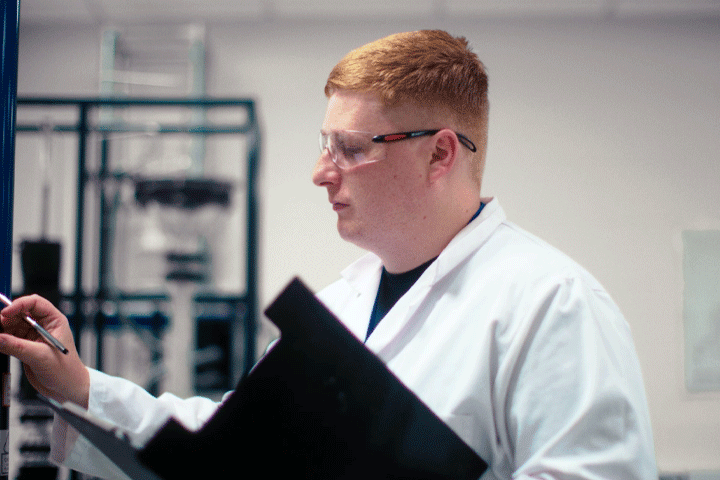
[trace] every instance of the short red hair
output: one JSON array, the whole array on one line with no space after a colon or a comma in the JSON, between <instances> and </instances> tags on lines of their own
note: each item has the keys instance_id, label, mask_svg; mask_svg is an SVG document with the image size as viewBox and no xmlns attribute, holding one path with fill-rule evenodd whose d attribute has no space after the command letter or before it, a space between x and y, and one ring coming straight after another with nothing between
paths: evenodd
<instances>
[{"instance_id":1,"label":"short red hair","mask_svg":"<svg viewBox=\"0 0 720 480\"><path fill-rule=\"evenodd\" d=\"M406 102L436 111L454 123L452 127L470 138L478 147L474 168L479 182L482 173L487 143L489 101L488 96L488 80L485 68L464 37L454 37L442 30L424 30L396 34L382 38L351 51L334 67L329 76L325 88L325 94L329 97L337 90L377 93L388 108Z\"/></svg>"}]
</instances>

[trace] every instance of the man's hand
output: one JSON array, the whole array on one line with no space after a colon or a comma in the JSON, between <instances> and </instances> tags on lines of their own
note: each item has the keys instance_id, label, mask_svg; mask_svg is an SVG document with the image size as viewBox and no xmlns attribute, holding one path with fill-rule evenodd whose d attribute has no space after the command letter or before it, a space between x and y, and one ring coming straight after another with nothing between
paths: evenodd
<instances>
[{"instance_id":1,"label":"man's hand","mask_svg":"<svg viewBox=\"0 0 720 480\"><path fill-rule=\"evenodd\" d=\"M67 318L47 300L37 295L18 298L0 312L0 325L2 329L0 336L0 353L17 357L23 364L27 378L36 390L43 395L61 402L70 401L87 409L89 393L89 373L79 357L68 322ZM28 315L36 321L52 335L68 348L69 354L64 354L46 342L24 319L24 315Z\"/></svg>"}]
</instances>

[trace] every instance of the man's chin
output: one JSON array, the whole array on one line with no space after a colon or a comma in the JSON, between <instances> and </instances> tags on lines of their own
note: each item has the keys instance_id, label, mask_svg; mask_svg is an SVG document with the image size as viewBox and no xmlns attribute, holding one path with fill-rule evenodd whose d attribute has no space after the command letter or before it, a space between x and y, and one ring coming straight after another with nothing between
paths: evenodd
<instances>
[{"instance_id":1,"label":"man's chin","mask_svg":"<svg viewBox=\"0 0 720 480\"><path fill-rule=\"evenodd\" d=\"M348 242L355 243L355 239L359 236L356 230L350 228L346 225L344 225L339 221L337 225L337 229L339 234L342 239Z\"/></svg>"},{"instance_id":2,"label":"man's chin","mask_svg":"<svg viewBox=\"0 0 720 480\"><path fill-rule=\"evenodd\" d=\"M338 232L340 236L343 240L356 245L361 248L367 248L364 244L362 232L360 228L356 225L351 225L346 222L338 221L337 228Z\"/></svg>"}]
</instances>

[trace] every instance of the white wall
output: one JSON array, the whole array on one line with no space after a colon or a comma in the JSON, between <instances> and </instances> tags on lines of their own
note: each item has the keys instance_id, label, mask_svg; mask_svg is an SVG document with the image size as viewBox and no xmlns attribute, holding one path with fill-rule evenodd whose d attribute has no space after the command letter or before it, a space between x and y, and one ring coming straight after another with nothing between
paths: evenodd
<instances>
[{"instance_id":1,"label":"white wall","mask_svg":"<svg viewBox=\"0 0 720 480\"><path fill-rule=\"evenodd\" d=\"M616 299L632 327L643 369L653 422L659 467L663 471L720 470L720 393L692 394L685 391L683 373L682 250L681 231L696 228L720 229L720 128L720 21L646 19L633 21L576 19L492 20L300 23L266 22L209 26L209 93L219 96L250 96L258 100L264 136L262 177L261 288L262 304L267 304L292 276L299 275L315 290L334 280L340 270L362 252L342 242L334 230L334 216L323 190L311 185L310 172L317 155L317 133L324 111L323 83L329 70L349 49L395 31L437 26L467 37L487 66L490 74L491 130L484 194L498 196L512 220L562 249L594 273ZM90 27L45 27L21 25L19 94L97 94L99 29ZM16 233L30 230L27 218L19 218L16 199ZM26 165L17 165L16 178L29 178Z\"/></svg>"}]
</instances>

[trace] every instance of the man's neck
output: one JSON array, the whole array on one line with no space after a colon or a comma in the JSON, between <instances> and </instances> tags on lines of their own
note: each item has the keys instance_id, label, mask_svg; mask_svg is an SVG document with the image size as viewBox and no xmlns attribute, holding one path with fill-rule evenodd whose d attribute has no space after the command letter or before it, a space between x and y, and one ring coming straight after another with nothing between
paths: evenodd
<instances>
[{"instance_id":1,"label":"man's neck","mask_svg":"<svg viewBox=\"0 0 720 480\"><path fill-rule=\"evenodd\" d=\"M396 274L405 273L439 256L456 235L470 223L481 211L485 205L478 200L479 207L465 209L461 215L457 215L458 221L453 223L445 222L444 228L428 229L424 232L405 237L402 241L392 242L396 249L389 249L382 254L376 252L381 259L384 267L389 273ZM445 231L445 236L437 233Z\"/></svg>"}]
</instances>

